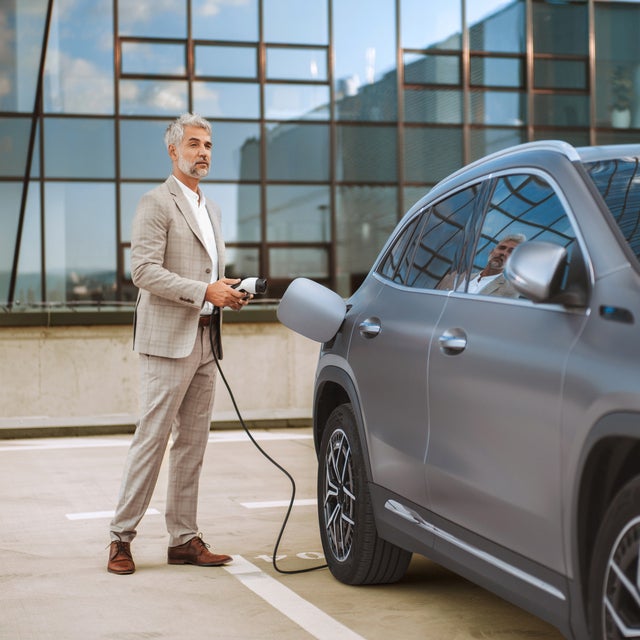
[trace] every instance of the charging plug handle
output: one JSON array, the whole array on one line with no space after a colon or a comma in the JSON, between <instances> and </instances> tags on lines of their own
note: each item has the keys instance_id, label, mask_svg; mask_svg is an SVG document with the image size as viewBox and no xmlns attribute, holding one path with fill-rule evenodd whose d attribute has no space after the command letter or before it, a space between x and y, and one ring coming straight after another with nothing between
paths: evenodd
<instances>
[{"instance_id":1,"label":"charging plug handle","mask_svg":"<svg viewBox=\"0 0 640 640\"><path fill-rule=\"evenodd\" d=\"M267 281L265 278L255 277L244 278L240 283L231 286L248 294L262 294L266 292L267 286Z\"/></svg>"}]
</instances>

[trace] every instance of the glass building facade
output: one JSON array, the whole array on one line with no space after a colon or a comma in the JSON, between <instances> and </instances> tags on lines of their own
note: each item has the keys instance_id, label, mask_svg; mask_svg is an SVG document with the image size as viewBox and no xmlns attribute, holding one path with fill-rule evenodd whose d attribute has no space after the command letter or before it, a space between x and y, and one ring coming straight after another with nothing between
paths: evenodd
<instances>
[{"instance_id":1,"label":"glass building facade","mask_svg":"<svg viewBox=\"0 0 640 640\"><path fill-rule=\"evenodd\" d=\"M436 182L469 161L511 145L538 139L562 139L576 145L640 142L640 0L263 0L0 0L0 309L17 317L38 309L127 308L136 300L129 270L130 225L139 196L168 177L171 167L162 137L167 123L184 111L196 111L213 122L213 164L202 190L222 207L229 276L261 275L269 279L269 298L278 298L294 277L307 276L347 296L358 286L394 226L409 206Z\"/></svg>"}]
</instances>

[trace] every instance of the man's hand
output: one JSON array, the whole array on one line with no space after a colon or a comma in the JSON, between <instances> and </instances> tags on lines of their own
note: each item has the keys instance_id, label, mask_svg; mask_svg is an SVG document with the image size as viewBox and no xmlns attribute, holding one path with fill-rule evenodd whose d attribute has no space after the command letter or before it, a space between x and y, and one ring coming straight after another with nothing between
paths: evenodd
<instances>
[{"instance_id":1,"label":"man's hand","mask_svg":"<svg viewBox=\"0 0 640 640\"><path fill-rule=\"evenodd\" d=\"M242 280L238 279L222 278L221 279L208 285L205 296L205 300L220 308L227 307L235 310L239 310L246 305L253 296L232 288L231 285L237 284Z\"/></svg>"}]
</instances>

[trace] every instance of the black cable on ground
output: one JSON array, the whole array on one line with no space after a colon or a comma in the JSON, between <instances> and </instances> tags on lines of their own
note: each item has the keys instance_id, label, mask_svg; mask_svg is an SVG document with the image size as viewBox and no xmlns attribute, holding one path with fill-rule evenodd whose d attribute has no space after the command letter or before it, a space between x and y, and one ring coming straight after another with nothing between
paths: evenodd
<instances>
[{"instance_id":1,"label":"black cable on ground","mask_svg":"<svg viewBox=\"0 0 640 640\"><path fill-rule=\"evenodd\" d=\"M283 574L294 574L305 573L321 569L328 568L327 564L320 565L303 569L293 570L284 570L277 566L277 552L293 507L296 491L296 486L295 481L291 474L280 464L263 449L255 439L246 425L243 419L230 386L223 372L217 356L213 340L213 328L214 324L213 319L209 326L209 341L217 368L231 399L232 403L243 429L251 441L261 454L284 474L289 480L291 484L292 490L290 502L287 510L273 550L272 561L273 566L276 571Z\"/></svg>"}]
</instances>

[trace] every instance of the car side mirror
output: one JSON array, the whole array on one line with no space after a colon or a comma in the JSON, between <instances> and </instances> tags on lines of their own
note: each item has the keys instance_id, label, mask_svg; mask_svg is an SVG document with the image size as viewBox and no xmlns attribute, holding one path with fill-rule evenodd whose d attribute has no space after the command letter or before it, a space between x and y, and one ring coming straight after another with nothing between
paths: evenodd
<instances>
[{"instance_id":1,"label":"car side mirror","mask_svg":"<svg viewBox=\"0 0 640 640\"><path fill-rule=\"evenodd\" d=\"M508 260L504 270L505 277L520 294L537 303L556 301L552 299L559 293L566 270L568 253L566 249L559 245L547 242L537 241L529 241L516 246Z\"/></svg>"},{"instance_id":2,"label":"car side mirror","mask_svg":"<svg viewBox=\"0 0 640 640\"><path fill-rule=\"evenodd\" d=\"M277 310L277 316L280 322L294 331L312 340L323 343L332 339L341 326L347 311L347 306L345 300L333 291L307 278L297 278L291 282L282 297Z\"/></svg>"}]
</instances>

